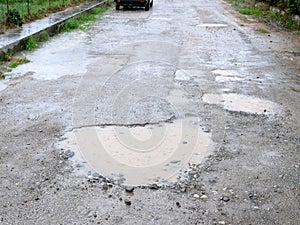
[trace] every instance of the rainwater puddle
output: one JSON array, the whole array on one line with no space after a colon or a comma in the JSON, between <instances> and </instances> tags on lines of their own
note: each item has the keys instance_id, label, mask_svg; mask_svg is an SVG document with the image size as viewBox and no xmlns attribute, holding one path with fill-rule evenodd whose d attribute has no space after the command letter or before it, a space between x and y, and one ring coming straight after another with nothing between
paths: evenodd
<instances>
[{"instance_id":1,"label":"rainwater puddle","mask_svg":"<svg viewBox=\"0 0 300 225\"><path fill-rule=\"evenodd\" d=\"M44 43L43 48L40 48L31 53L26 56L31 62L19 66L6 75L13 77L18 77L22 76L30 71L35 79L44 80L50 80L57 79L64 76L71 75L79 75L84 74L87 70L87 66L91 63L93 59L88 55L88 48L84 41L86 34L79 32L74 32L74 34L71 33L63 34L54 38L51 42ZM61 48L57 48L58 45Z\"/></svg>"},{"instance_id":2,"label":"rainwater puddle","mask_svg":"<svg viewBox=\"0 0 300 225\"><path fill-rule=\"evenodd\" d=\"M280 108L279 105L271 101L261 99L248 96L231 93L227 94L223 94L219 95L215 94L206 94L202 97L203 101L210 104L214 104L221 105L226 109L232 111L239 111L256 114L274 114L280 112Z\"/></svg>"},{"instance_id":3,"label":"rainwater puddle","mask_svg":"<svg viewBox=\"0 0 300 225\"><path fill-rule=\"evenodd\" d=\"M212 73L224 76L239 76L239 73L237 71L233 70L213 70Z\"/></svg>"},{"instance_id":4,"label":"rainwater puddle","mask_svg":"<svg viewBox=\"0 0 300 225\"><path fill-rule=\"evenodd\" d=\"M226 27L229 25L225 24L212 24L206 23L208 24L200 24L196 26L199 27L204 27L209 28L222 27Z\"/></svg>"},{"instance_id":5,"label":"rainwater puddle","mask_svg":"<svg viewBox=\"0 0 300 225\"><path fill-rule=\"evenodd\" d=\"M242 79L238 77L224 76L218 76L214 79L218 82L221 83L232 81L241 81Z\"/></svg>"},{"instance_id":6,"label":"rainwater puddle","mask_svg":"<svg viewBox=\"0 0 300 225\"><path fill-rule=\"evenodd\" d=\"M3 82L5 81L0 81L0 92L6 89L7 87L7 85Z\"/></svg>"},{"instance_id":7,"label":"rainwater puddle","mask_svg":"<svg viewBox=\"0 0 300 225\"><path fill-rule=\"evenodd\" d=\"M200 163L203 159L209 153L213 146L210 133L206 133L201 130L196 118L189 118L171 123L167 123L155 125L147 125L142 127L113 126L80 128L66 134L64 140L58 144L58 148L69 149L75 152L75 155L80 155L88 164L92 169L106 177L118 180L121 176L125 185L145 185L155 183L171 182L176 181L178 175L181 169L187 168L188 163Z\"/></svg>"},{"instance_id":8,"label":"rainwater puddle","mask_svg":"<svg viewBox=\"0 0 300 225\"><path fill-rule=\"evenodd\" d=\"M222 83L226 82L235 81L239 81L243 80L239 77L239 73L237 71L233 70L215 70L211 72L220 76L216 76L215 80L218 82Z\"/></svg>"},{"instance_id":9,"label":"rainwater puddle","mask_svg":"<svg viewBox=\"0 0 300 225\"><path fill-rule=\"evenodd\" d=\"M191 77L187 75L184 71L180 70L177 70L175 74L175 80L187 81L191 79Z\"/></svg>"}]
</instances>

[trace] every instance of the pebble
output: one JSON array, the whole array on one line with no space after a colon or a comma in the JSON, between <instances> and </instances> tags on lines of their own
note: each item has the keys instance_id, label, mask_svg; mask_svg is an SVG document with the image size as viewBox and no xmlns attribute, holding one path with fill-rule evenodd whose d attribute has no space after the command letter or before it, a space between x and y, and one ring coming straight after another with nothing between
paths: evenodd
<instances>
[{"instance_id":1,"label":"pebble","mask_svg":"<svg viewBox=\"0 0 300 225\"><path fill-rule=\"evenodd\" d=\"M222 196L221 199L222 200L225 202L231 201L229 200L231 199L227 196Z\"/></svg>"},{"instance_id":2,"label":"pebble","mask_svg":"<svg viewBox=\"0 0 300 225\"><path fill-rule=\"evenodd\" d=\"M159 188L159 186L158 185L154 183L155 184L151 184L150 183L149 188L153 190L158 190Z\"/></svg>"},{"instance_id":3,"label":"pebble","mask_svg":"<svg viewBox=\"0 0 300 225\"><path fill-rule=\"evenodd\" d=\"M129 206L131 205L131 201L127 199L126 200L125 198L124 203Z\"/></svg>"},{"instance_id":4,"label":"pebble","mask_svg":"<svg viewBox=\"0 0 300 225\"><path fill-rule=\"evenodd\" d=\"M134 191L134 187L133 187L127 186L129 187L125 187L125 191L129 193L132 193Z\"/></svg>"},{"instance_id":5,"label":"pebble","mask_svg":"<svg viewBox=\"0 0 300 225\"><path fill-rule=\"evenodd\" d=\"M70 150L65 150L67 151L64 151L61 155L63 159L67 159L71 158L76 154L74 152Z\"/></svg>"},{"instance_id":6,"label":"pebble","mask_svg":"<svg viewBox=\"0 0 300 225\"><path fill-rule=\"evenodd\" d=\"M186 192L186 188L182 188L181 187L180 192L185 193Z\"/></svg>"},{"instance_id":7,"label":"pebble","mask_svg":"<svg viewBox=\"0 0 300 225\"><path fill-rule=\"evenodd\" d=\"M198 194L194 194L193 197L197 199L201 198L200 197Z\"/></svg>"},{"instance_id":8,"label":"pebble","mask_svg":"<svg viewBox=\"0 0 300 225\"><path fill-rule=\"evenodd\" d=\"M208 133L210 133L210 129L205 127L203 130L203 132Z\"/></svg>"},{"instance_id":9,"label":"pebble","mask_svg":"<svg viewBox=\"0 0 300 225\"><path fill-rule=\"evenodd\" d=\"M90 176L92 179L99 180L101 177L101 175L95 172L96 173L94 173Z\"/></svg>"},{"instance_id":10,"label":"pebble","mask_svg":"<svg viewBox=\"0 0 300 225\"><path fill-rule=\"evenodd\" d=\"M208 199L208 196L207 195L203 195L199 198L202 199Z\"/></svg>"},{"instance_id":11,"label":"pebble","mask_svg":"<svg viewBox=\"0 0 300 225\"><path fill-rule=\"evenodd\" d=\"M108 190L108 184L105 182L103 182L102 186L102 190Z\"/></svg>"}]
</instances>

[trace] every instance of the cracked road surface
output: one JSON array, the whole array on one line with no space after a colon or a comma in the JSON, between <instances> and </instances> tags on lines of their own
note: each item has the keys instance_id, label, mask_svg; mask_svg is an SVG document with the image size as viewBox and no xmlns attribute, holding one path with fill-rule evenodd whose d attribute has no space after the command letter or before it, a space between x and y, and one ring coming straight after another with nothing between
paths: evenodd
<instances>
[{"instance_id":1,"label":"cracked road surface","mask_svg":"<svg viewBox=\"0 0 300 225\"><path fill-rule=\"evenodd\" d=\"M249 18L240 19L227 4L217 0L193 0L181 2L158 0L149 12L142 10L109 10L102 19L92 24L87 30L61 34L53 38L34 52L24 53L31 62L15 69L7 75L11 79L0 82L0 123L1 127L0 144L0 224L273 224L299 224L299 153L300 149L299 130L300 94L299 59L299 38L289 33L278 32ZM269 29L270 33L261 33L257 31L261 27Z\"/></svg>"}]
</instances>

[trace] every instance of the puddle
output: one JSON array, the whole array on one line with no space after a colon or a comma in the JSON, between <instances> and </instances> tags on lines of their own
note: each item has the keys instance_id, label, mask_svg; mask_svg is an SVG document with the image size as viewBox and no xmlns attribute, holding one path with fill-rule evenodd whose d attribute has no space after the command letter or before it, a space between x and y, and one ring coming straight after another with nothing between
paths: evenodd
<instances>
[{"instance_id":1,"label":"puddle","mask_svg":"<svg viewBox=\"0 0 300 225\"><path fill-rule=\"evenodd\" d=\"M212 73L224 76L239 76L239 73L237 71L233 70L213 70Z\"/></svg>"},{"instance_id":2,"label":"puddle","mask_svg":"<svg viewBox=\"0 0 300 225\"><path fill-rule=\"evenodd\" d=\"M196 26L199 27L205 27L209 28L220 27L226 27L229 25L225 24L200 24Z\"/></svg>"},{"instance_id":3,"label":"puddle","mask_svg":"<svg viewBox=\"0 0 300 225\"><path fill-rule=\"evenodd\" d=\"M215 70L211 72L220 76L216 76L215 80L218 82L222 83L224 82L235 81L239 81L243 80L239 77L239 73L237 71L233 70Z\"/></svg>"},{"instance_id":4,"label":"puddle","mask_svg":"<svg viewBox=\"0 0 300 225\"><path fill-rule=\"evenodd\" d=\"M242 79L238 77L224 76L218 76L214 79L218 82L221 83L231 81L241 81Z\"/></svg>"},{"instance_id":5,"label":"puddle","mask_svg":"<svg viewBox=\"0 0 300 225\"><path fill-rule=\"evenodd\" d=\"M186 73L181 70L177 70L175 74L175 80L187 81L191 79L191 77L186 74Z\"/></svg>"},{"instance_id":6,"label":"puddle","mask_svg":"<svg viewBox=\"0 0 300 225\"><path fill-rule=\"evenodd\" d=\"M6 75L13 77L18 77L22 76L30 71L35 79L44 80L50 80L57 79L64 76L71 75L79 75L84 74L87 70L87 66L93 61L92 57L89 57L88 48L84 40L87 36L82 32L74 32L74 34L72 33L63 34L53 38L51 41L43 44L43 48L40 48L31 53L26 56L31 62L21 65L14 69ZM56 46L60 46L59 50ZM63 45L60 43L64 43Z\"/></svg>"},{"instance_id":7,"label":"puddle","mask_svg":"<svg viewBox=\"0 0 300 225\"><path fill-rule=\"evenodd\" d=\"M0 92L6 89L7 87L7 85L3 82L5 81L0 81Z\"/></svg>"},{"instance_id":8,"label":"puddle","mask_svg":"<svg viewBox=\"0 0 300 225\"><path fill-rule=\"evenodd\" d=\"M232 91L232 90L228 88L224 88L220 90L222 90L222 92L227 93Z\"/></svg>"},{"instance_id":9,"label":"puddle","mask_svg":"<svg viewBox=\"0 0 300 225\"><path fill-rule=\"evenodd\" d=\"M74 130L74 132L67 133L64 140L58 144L58 148L70 149L83 158L93 170L109 178L117 180L121 177L124 178L124 184L129 185L145 185L153 183L171 182L176 180L180 170L186 167L189 163L200 163L212 148L211 134L203 132L200 127L196 118L189 118L172 123L168 123L156 125L148 125L144 127L111 126L101 127L88 127Z\"/></svg>"},{"instance_id":10,"label":"puddle","mask_svg":"<svg viewBox=\"0 0 300 225\"><path fill-rule=\"evenodd\" d=\"M239 111L256 114L274 114L280 112L280 106L277 104L271 101L261 99L248 96L231 93L227 94L223 94L219 95L215 94L206 94L202 97L203 101L210 104L214 104L221 105L226 109L232 111Z\"/></svg>"}]
</instances>

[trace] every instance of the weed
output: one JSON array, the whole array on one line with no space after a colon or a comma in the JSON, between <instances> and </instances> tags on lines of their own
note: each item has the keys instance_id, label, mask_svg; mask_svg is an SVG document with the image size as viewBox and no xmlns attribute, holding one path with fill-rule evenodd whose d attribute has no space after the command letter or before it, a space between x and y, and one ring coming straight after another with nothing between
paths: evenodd
<instances>
[{"instance_id":1,"label":"weed","mask_svg":"<svg viewBox=\"0 0 300 225\"><path fill-rule=\"evenodd\" d=\"M68 32L70 32L72 30L79 28L80 23L79 23L78 19L69 19L71 20L67 20L64 26L64 30Z\"/></svg>"},{"instance_id":2,"label":"weed","mask_svg":"<svg viewBox=\"0 0 300 225\"><path fill-rule=\"evenodd\" d=\"M25 64L29 62L31 62L26 58L14 58L9 64L8 66L11 68L15 68L20 65Z\"/></svg>"},{"instance_id":3,"label":"weed","mask_svg":"<svg viewBox=\"0 0 300 225\"><path fill-rule=\"evenodd\" d=\"M83 14L82 14L77 18L75 18L67 20L64 26L64 30L68 32L80 28L80 29L84 29L88 28L90 24L88 23L91 22L96 21L97 17L95 16L103 14L111 5L110 4L106 4L100 7L96 7L92 9L91 13Z\"/></svg>"},{"instance_id":4,"label":"weed","mask_svg":"<svg viewBox=\"0 0 300 225\"><path fill-rule=\"evenodd\" d=\"M257 32L265 34L270 32L265 29L261 28L260 28L256 30Z\"/></svg>"},{"instance_id":5,"label":"weed","mask_svg":"<svg viewBox=\"0 0 300 225\"><path fill-rule=\"evenodd\" d=\"M239 12L240 13L246 15L253 15L261 17L265 15L266 13L267 12L263 11L257 9L248 8L244 9L240 9Z\"/></svg>"},{"instance_id":6,"label":"weed","mask_svg":"<svg viewBox=\"0 0 300 225\"><path fill-rule=\"evenodd\" d=\"M2 55L1 54L0 61L1 62L8 62L12 60L12 52L10 51L9 50L6 54Z\"/></svg>"},{"instance_id":7,"label":"weed","mask_svg":"<svg viewBox=\"0 0 300 225\"><path fill-rule=\"evenodd\" d=\"M39 46L38 41L38 40L35 36L31 36L33 37L30 37L26 43L25 49L28 51L31 51L35 49Z\"/></svg>"},{"instance_id":8,"label":"weed","mask_svg":"<svg viewBox=\"0 0 300 225\"><path fill-rule=\"evenodd\" d=\"M41 36L40 34L39 41L44 42L48 41L49 39L50 38L48 33L47 32L43 32Z\"/></svg>"}]
</instances>

